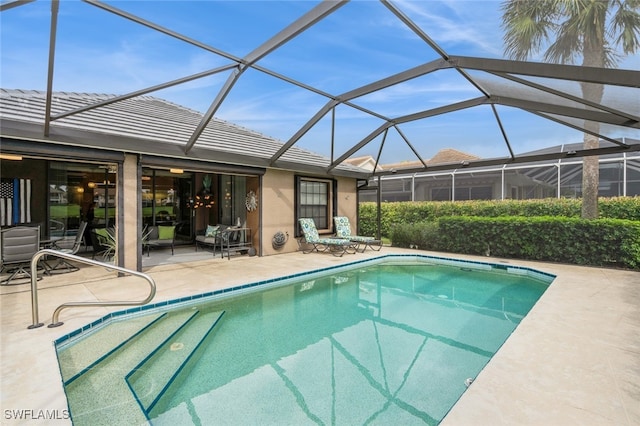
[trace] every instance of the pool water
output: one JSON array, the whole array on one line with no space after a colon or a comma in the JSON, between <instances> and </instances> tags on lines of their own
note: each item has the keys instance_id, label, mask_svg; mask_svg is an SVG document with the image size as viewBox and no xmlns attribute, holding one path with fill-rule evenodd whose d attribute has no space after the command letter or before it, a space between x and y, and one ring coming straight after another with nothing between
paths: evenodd
<instances>
[{"instance_id":1,"label":"pool water","mask_svg":"<svg viewBox=\"0 0 640 426\"><path fill-rule=\"evenodd\" d=\"M417 258L358 264L325 272L291 278L284 283L269 284L267 289L200 301L169 311L169 317L202 318L199 333L173 335L154 353L129 361L134 366L123 381L138 404L126 410L142 410L153 425L220 424L331 424L342 425L369 424L438 424L467 388L548 287L553 277L530 270L469 262L440 264L430 259ZM135 421L121 413L127 405L112 396L100 397L99 380L82 378L102 368L110 377L122 367L95 365L65 386L74 423L97 424L101 415L106 424ZM153 312L134 318L154 326L160 314ZM64 378L64 352L76 345L67 345L59 354ZM107 400L101 404L119 406L97 410L100 398ZM122 327L126 322L119 321L107 327Z\"/></svg>"}]
</instances>

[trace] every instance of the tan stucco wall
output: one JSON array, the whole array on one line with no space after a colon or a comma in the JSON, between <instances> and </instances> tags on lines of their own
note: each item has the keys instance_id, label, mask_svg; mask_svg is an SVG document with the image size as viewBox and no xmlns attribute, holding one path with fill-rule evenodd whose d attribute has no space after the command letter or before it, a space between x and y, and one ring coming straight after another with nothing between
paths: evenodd
<instances>
[{"instance_id":1,"label":"tan stucco wall","mask_svg":"<svg viewBox=\"0 0 640 426\"><path fill-rule=\"evenodd\" d=\"M352 179L340 178L342 179L338 179L337 212L337 216L348 216L352 227L352 232L356 234L357 212L357 191L356 180Z\"/></svg>"},{"instance_id":2,"label":"tan stucco wall","mask_svg":"<svg viewBox=\"0 0 640 426\"><path fill-rule=\"evenodd\" d=\"M295 236L295 182L294 173L280 170L268 170L263 177L262 203L260 210L262 217L262 255L266 256L297 251L298 246ZM357 208L356 183L355 179L338 178L337 213L349 217L353 227L356 227ZM274 249L272 245L273 236L279 231L289 234L289 239L283 248L279 250Z\"/></svg>"},{"instance_id":3,"label":"tan stucco wall","mask_svg":"<svg viewBox=\"0 0 640 426\"><path fill-rule=\"evenodd\" d=\"M137 178L137 155L126 155L123 166L123 174L124 178L123 187L124 196L123 215L123 221L117 225L123 229L119 234L123 239L123 244L119 246L123 249L123 267L134 270L138 270L138 221L139 217L138 206L138 200L139 182Z\"/></svg>"},{"instance_id":4,"label":"tan stucco wall","mask_svg":"<svg viewBox=\"0 0 640 426\"><path fill-rule=\"evenodd\" d=\"M295 205L294 202L295 197L294 192L294 175L290 172L275 170L268 170L263 177L262 188L262 204L259 208L262 216L262 255L270 255L291 252L297 250L297 244L295 239L294 218ZM289 234L289 238L284 247L278 251L274 249L271 242L273 237L278 231Z\"/></svg>"}]
</instances>

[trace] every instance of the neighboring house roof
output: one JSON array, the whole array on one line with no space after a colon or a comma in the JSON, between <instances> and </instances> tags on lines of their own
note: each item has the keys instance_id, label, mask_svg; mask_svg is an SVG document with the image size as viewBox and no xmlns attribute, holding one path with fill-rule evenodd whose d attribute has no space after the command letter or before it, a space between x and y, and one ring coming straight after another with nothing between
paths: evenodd
<instances>
[{"instance_id":1,"label":"neighboring house roof","mask_svg":"<svg viewBox=\"0 0 640 426\"><path fill-rule=\"evenodd\" d=\"M404 160L404 161L393 163L384 164L380 165L381 170L391 171L395 170L396 171L402 171L402 169L417 168L424 167L422 162L418 160Z\"/></svg>"},{"instance_id":2,"label":"neighboring house roof","mask_svg":"<svg viewBox=\"0 0 640 426\"><path fill-rule=\"evenodd\" d=\"M229 122L215 118L208 123L198 140L198 145L185 154L184 147L203 117L201 113L156 97L140 96L112 103L51 121L49 136L44 136L44 124L46 100L44 91L32 91L0 89L0 135L5 138L17 139L145 154L247 166L282 169L326 175L326 169L331 163L330 159L321 155L301 148L291 147L274 163L270 164L270 158L283 147L283 142ZM105 94L53 92L51 116L55 116L107 101L116 96ZM341 164L332 170L333 175L360 178L366 178L370 173L351 164Z\"/></svg>"},{"instance_id":3,"label":"neighboring house roof","mask_svg":"<svg viewBox=\"0 0 640 426\"><path fill-rule=\"evenodd\" d=\"M428 167L429 166L439 164L449 164L472 160L477 160L481 158L475 155L466 153L452 148L445 148L438 151L433 158L424 161ZM402 173L404 169L414 169L424 167L423 163L419 160L407 160L396 163L379 164L377 170L394 171ZM347 160L352 164L372 170L375 163L372 156L365 156ZM370 168L364 165L370 163Z\"/></svg>"},{"instance_id":4,"label":"neighboring house roof","mask_svg":"<svg viewBox=\"0 0 640 426\"><path fill-rule=\"evenodd\" d=\"M460 162L470 160L477 160L481 158L481 157L471 154L466 153L455 149L449 148L439 150L434 157L427 161L427 165L441 164L452 163Z\"/></svg>"},{"instance_id":5,"label":"neighboring house roof","mask_svg":"<svg viewBox=\"0 0 640 426\"><path fill-rule=\"evenodd\" d=\"M472 165L473 170L486 170L498 167L521 167L545 165L581 161L584 154L583 142L559 145L528 152L520 153L510 161L505 162L504 159L485 158L465 153L449 148L441 150L431 159L425 161L426 169L421 161L406 161L398 163L381 165L381 175L398 174L410 175L416 173L431 173L448 172L452 170L466 168ZM630 147L627 152L621 151L619 144L604 140L600 141L598 150L591 150L599 153L599 158L620 158L626 155L637 159L640 154L640 140L626 137L613 139Z\"/></svg>"},{"instance_id":6,"label":"neighboring house roof","mask_svg":"<svg viewBox=\"0 0 640 426\"><path fill-rule=\"evenodd\" d=\"M357 167L372 171L373 171L375 166L378 171L382 167L379 165L376 166L376 163L373 157L369 155L365 156L350 158L344 161L344 163L350 164Z\"/></svg>"},{"instance_id":7,"label":"neighboring house roof","mask_svg":"<svg viewBox=\"0 0 640 426\"><path fill-rule=\"evenodd\" d=\"M461 164L460 169L464 168L463 161L483 161L481 157L466 153L450 148L441 149L433 158L425 161L428 166L425 170L421 161L405 161L397 163L379 165L379 169L388 172L393 171L394 175L388 175L384 178L400 178L415 174L420 175L426 175L446 173L450 173L450 169L431 168L431 166L443 164ZM583 162L583 157L567 157L567 158L527 162L528 163L515 163L511 165L491 165L474 168L473 172L480 172L503 167L507 169L514 167L520 168L524 167L534 169L560 163L579 163ZM540 155L577 151L583 149L583 143L563 144L523 153L521 155L534 157ZM607 141L600 141L600 149L614 148L613 153L600 155L599 159L621 159L625 154L616 150L617 145ZM632 145L640 144L640 140L632 138L625 138L618 141ZM632 151L625 155L635 159L640 158L640 152Z\"/></svg>"}]
</instances>

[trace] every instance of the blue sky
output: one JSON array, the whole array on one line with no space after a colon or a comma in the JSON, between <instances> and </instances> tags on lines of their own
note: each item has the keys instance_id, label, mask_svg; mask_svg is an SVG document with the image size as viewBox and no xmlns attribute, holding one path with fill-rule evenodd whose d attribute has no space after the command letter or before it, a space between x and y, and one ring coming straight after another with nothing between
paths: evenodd
<instances>
[{"instance_id":1,"label":"blue sky","mask_svg":"<svg viewBox=\"0 0 640 426\"><path fill-rule=\"evenodd\" d=\"M122 94L228 64L229 60L76 0L62 0L60 7L54 85L56 91L87 92ZM335 96L440 57L377 1L352 1L260 61L259 65ZM150 1L109 1L115 7L238 57L243 57L313 7L316 1ZM327 102L326 98L250 69L242 75L216 115L221 118L285 141ZM500 1L399 1L393 2L448 54L495 58L503 57ZM3 88L44 90L46 86L50 1L40 1L8 10L0 14L1 58L0 84ZM491 108L484 106L402 125L400 129L423 158L429 159L441 148L454 148L486 158L509 155ZM456 72L449 70L436 72L353 101L391 118L480 96L478 92ZM513 149L516 153L583 140L580 132L511 108L497 107ZM202 112L206 111L227 77L228 73L222 73L151 94ZM335 145L334 156L339 156L382 123L379 119L346 106L336 109ZM297 145L325 155L331 156L331 117L327 116L302 138ZM390 131L384 143L380 160L385 163L416 159L398 132ZM381 136L353 156L368 155L377 156L382 142ZM607 135L613 137L640 137L629 129L609 129ZM640 70L640 61L637 56L621 62L620 68ZM639 93L632 90L624 96L636 97Z\"/></svg>"}]
</instances>

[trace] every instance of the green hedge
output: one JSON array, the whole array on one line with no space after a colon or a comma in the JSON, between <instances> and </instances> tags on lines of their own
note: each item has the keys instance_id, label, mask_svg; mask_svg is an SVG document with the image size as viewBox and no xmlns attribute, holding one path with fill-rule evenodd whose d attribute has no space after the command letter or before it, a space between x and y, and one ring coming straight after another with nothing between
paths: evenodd
<instances>
[{"instance_id":1,"label":"green hedge","mask_svg":"<svg viewBox=\"0 0 640 426\"><path fill-rule=\"evenodd\" d=\"M478 255L485 255L596 266L611 266L635 269L640 269L640 221L613 219L584 220L579 218L557 217L461 217L442 217L436 222L428 222L398 225L393 230L391 237L395 246Z\"/></svg>"},{"instance_id":2,"label":"green hedge","mask_svg":"<svg viewBox=\"0 0 640 426\"><path fill-rule=\"evenodd\" d=\"M581 199L561 199L485 201L433 202L407 202L381 203L381 233L383 237L391 237L391 232L400 224L434 221L441 217L456 216L472 216L491 217L514 216L534 217L543 216L581 217ZM640 221L640 197L617 197L613 198L600 198L599 203L600 218L621 219ZM359 204L359 234L375 236L377 229L377 212L376 203L369 202Z\"/></svg>"},{"instance_id":3,"label":"green hedge","mask_svg":"<svg viewBox=\"0 0 640 426\"><path fill-rule=\"evenodd\" d=\"M634 269L640 269L640 221L617 219L584 220L579 218L553 217L503 217L491 218L462 216L442 218L435 222L400 224L394 228L391 237L394 246L457 253L566 263L595 266L610 266Z\"/></svg>"},{"instance_id":4,"label":"green hedge","mask_svg":"<svg viewBox=\"0 0 640 426\"><path fill-rule=\"evenodd\" d=\"M381 235L392 240L394 246L480 255L490 254L499 257L518 258L597 266L616 266L640 270L640 197L618 197L599 199L600 220L581 220L581 199L512 200L496 201L426 202L382 203L381 208ZM360 207L359 234L375 236L377 228L377 209L375 203L362 203Z\"/></svg>"},{"instance_id":5,"label":"green hedge","mask_svg":"<svg viewBox=\"0 0 640 426\"><path fill-rule=\"evenodd\" d=\"M488 249L493 256L560 262L582 265L605 266L613 265L632 268L640 268L640 222L617 219L584 220L579 218L553 217L458 218L450 217L439 220L440 239L444 250L473 254L485 254Z\"/></svg>"},{"instance_id":6,"label":"green hedge","mask_svg":"<svg viewBox=\"0 0 640 426\"><path fill-rule=\"evenodd\" d=\"M442 249L442 245L440 242L440 235L438 222L422 222L413 224L399 224L393 228L391 235L392 245L397 247L412 248L416 248L424 250L432 250L437 251Z\"/></svg>"}]
</instances>

